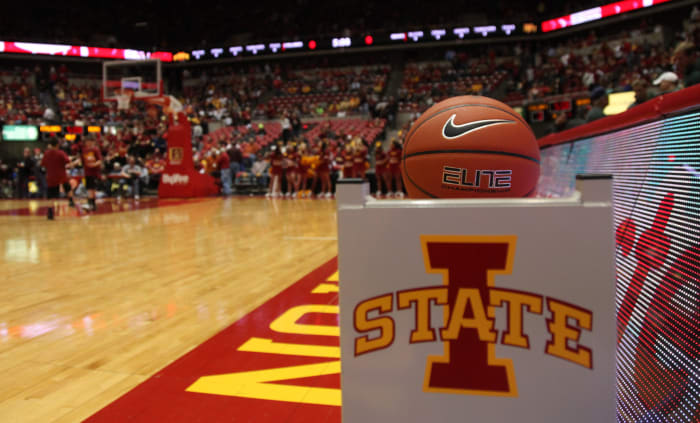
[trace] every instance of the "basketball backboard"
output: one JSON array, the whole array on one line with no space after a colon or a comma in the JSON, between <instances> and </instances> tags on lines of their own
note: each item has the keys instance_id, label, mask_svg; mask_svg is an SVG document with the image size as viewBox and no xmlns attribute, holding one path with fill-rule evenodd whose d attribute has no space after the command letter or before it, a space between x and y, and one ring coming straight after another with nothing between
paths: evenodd
<instances>
[{"instance_id":1,"label":"basketball backboard","mask_svg":"<svg viewBox=\"0 0 700 423\"><path fill-rule=\"evenodd\" d=\"M107 61L103 62L102 89L102 97L104 101L117 101L120 96L128 94L135 99L144 99L161 96L163 93L163 86L160 60L154 59L147 60Z\"/></svg>"}]
</instances>

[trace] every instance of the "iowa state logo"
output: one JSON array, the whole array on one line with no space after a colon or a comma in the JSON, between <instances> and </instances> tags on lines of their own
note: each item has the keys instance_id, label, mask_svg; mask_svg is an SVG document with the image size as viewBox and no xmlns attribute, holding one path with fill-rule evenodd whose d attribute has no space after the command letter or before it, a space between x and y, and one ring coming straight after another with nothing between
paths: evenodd
<instances>
[{"instance_id":1,"label":"iowa state logo","mask_svg":"<svg viewBox=\"0 0 700 423\"><path fill-rule=\"evenodd\" d=\"M494 280L496 275L512 274L517 236L420 236L426 273L442 274L443 285L422 287L385 294L362 301L354 307L354 329L361 335L354 338L354 353L356 357L389 347L394 343L397 333L395 322L391 315L395 311L412 310L415 318L413 328L399 342L420 343L441 341L445 349L441 356L427 356L423 386L424 392L517 397L516 371L511 358L495 356L496 344L539 351L588 369L593 369L593 351L578 342L583 331L592 331L593 313L586 309L564 301L535 293L495 287ZM550 338L533 343L524 328L523 320L524 312L540 316ZM443 326L438 328L431 326L431 308L435 304L443 307ZM504 307L506 320L500 333L495 327L496 308Z\"/></svg>"}]
</instances>

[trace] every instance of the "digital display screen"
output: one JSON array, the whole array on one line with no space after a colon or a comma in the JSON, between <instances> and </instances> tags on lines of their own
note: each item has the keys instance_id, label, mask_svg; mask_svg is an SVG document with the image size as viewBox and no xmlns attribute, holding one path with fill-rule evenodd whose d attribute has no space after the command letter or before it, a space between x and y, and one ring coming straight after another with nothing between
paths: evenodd
<instances>
[{"instance_id":1,"label":"digital display screen","mask_svg":"<svg viewBox=\"0 0 700 423\"><path fill-rule=\"evenodd\" d=\"M35 141L38 139L39 133L37 126L27 125L4 125L2 128L2 141Z\"/></svg>"},{"instance_id":2,"label":"digital display screen","mask_svg":"<svg viewBox=\"0 0 700 423\"><path fill-rule=\"evenodd\" d=\"M529 112L530 111L542 111L547 110L547 105L545 104L531 104L527 106Z\"/></svg>"},{"instance_id":3,"label":"digital display screen","mask_svg":"<svg viewBox=\"0 0 700 423\"><path fill-rule=\"evenodd\" d=\"M695 423L700 421L700 393L699 387L700 362L700 169L700 112L695 111L610 133L541 149L541 173L538 189L538 197L565 197L573 193L575 175L582 173L613 174L613 192L617 277L616 304L618 317L617 326L617 393L618 423L660 422Z\"/></svg>"},{"instance_id":4,"label":"digital display screen","mask_svg":"<svg viewBox=\"0 0 700 423\"><path fill-rule=\"evenodd\" d=\"M61 126L57 125L45 125L39 127L40 132L45 133L58 133L62 131L62 130Z\"/></svg>"},{"instance_id":5,"label":"digital display screen","mask_svg":"<svg viewBox=\"0 0 700 423\"><path fill-rule=\"evenodd\" d=\"M634 91L628 91L626 92L612 93L608 95L608 104L603 111L605 115L612 115L624 112L628 109L630 105L634 103L636 98Z\"/></svg>"},{"instance_id":6,"label":"digital display screen","mask_svg":"<svg viewBox=\"0 0 700 423\"><path fill-rule=\"evenodd\" d=\"M635 10L652 6L670 1L671 0L624 0L602 6L584 10L542 22L542 32L547 32L598 20L608 17L623 14Z\"/></svg>"},{"instance_id":7,"label":"digital display screen","mask_svg":"<svg viewBox=\"0 0 700 423\"><path fill-rule=\"evenodd\" d=\"M412 30L400 30L405 28L357 36L338 35L334 36L321 36L304 40L273 40L269 42L224 47L214 46L185 52L181 51L174 54L172 60L177 62L225 59L266 55L278 55L293 51L310 51L358 48L380 45L418 44L498 37L506 38L511 36L537 32L538 26L533 23L495 23L489 25L416 29Z\"/></svg>"},{"instance_id":8,"label":"digital display screen","mask_svg":"<svg viewBox=\"0 0 700 423\"><path fill-rule=\"evenodd\" d=\"M172 53L162 51L148 52L140 50L97 47L71 45L22 42L0 41L0 53L46 55L76 57L130 60L159 59L164 62L171 62L173 59Z\"/></svg>"},{"instance_id":9,"label":"digital display screen","mask_svg":"<svg viewBox=\"0 0 700 423\"><path fill-rule=\"evenodd\" d=\"M551 103L551 110L556 111L568 111L572 109L572 104L570 100L563 100L565 101L560 101Z\"/></svg>"},{"instance_id":10,"label":"digital display screen","mask_svg":"<svg viewBox=\"0 0 700 423\"><path fill-rule=\"evenodd\" d=\"M530 122L543 122L545 118L545 115L543 111L531 111L530 114Z\"/></svg>"}]
</instances>

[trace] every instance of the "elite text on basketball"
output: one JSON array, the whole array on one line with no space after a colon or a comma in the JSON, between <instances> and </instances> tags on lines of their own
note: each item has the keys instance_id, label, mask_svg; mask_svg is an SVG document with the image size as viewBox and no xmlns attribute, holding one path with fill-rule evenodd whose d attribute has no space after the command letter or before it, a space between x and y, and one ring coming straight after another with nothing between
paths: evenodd
<instances>
[{"instance_id":1,"label":"elite text on basketball","mask_svg":"<svg viewBox=\"0 0 700 423\"><path fill-rule=\"evenodd\" d=\"M512 170L476 169L471 169L447 166L443 166L442 183L459 187L477 188L481 187L484 188L509 190L511 186ZM485 181L485 186L481 186Z\"/></svg>"}]
</instances>

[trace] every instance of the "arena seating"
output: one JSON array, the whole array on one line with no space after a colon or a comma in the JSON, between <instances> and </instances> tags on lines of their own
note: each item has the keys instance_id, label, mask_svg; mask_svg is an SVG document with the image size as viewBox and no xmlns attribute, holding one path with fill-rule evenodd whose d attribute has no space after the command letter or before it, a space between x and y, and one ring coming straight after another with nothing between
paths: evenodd
<instances>
[{"instance_id":1,"label":"arena seating","mask_svg":"<svg viewBox=\"0 0 700 423\"><path fill-rule=\"evenodd\" d=\"M383 132L386 123L386 119L378 119L374 121L368 121L364 119L355 118L357 119L339 119L327 121L316 125L304 134L304 138L310 145L314 145L318 139L325 135L322 131L329 131L336 136L331 138L331 143L334 147L338 139L344 136L359 137L370 143L374 142L379 134Z\"/></svg>"}]
</instances>

